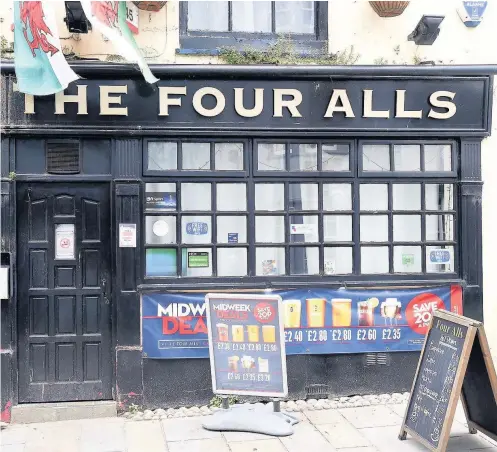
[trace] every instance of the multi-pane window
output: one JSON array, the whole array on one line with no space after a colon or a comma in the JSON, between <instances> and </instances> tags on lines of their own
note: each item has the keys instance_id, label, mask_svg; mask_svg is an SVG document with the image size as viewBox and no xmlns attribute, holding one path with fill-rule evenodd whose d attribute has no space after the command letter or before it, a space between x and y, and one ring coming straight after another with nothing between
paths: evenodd
<instances>
[{"instance_id":1,"label":"multi-pane window","mask_svg":"<svg viewBox=\"0 0 497 452\"><path fill-rule=\"evenodd\" d=\"M145 276L150 278L165 277L272 277L305 275L311 277L332 276L444 274L455 274L457 246L455 192L456 172L454 167L455 151L452 143L358 143L354 141L308 140L230 142L226 141L151 141L146 142L145 173L156 176L145 184Z\"/></svg>"},{"instance_id":2,"label":"multi-pane window","mask_svg":"<svg viewBox=\"0 0 497 452\"><path fill-rule=\"evenodd\" d=\"M180 39L183 48L210 49L219 48L224 45L239 45L241 38L246 46L252 39L260 44L266 42L276 41L279 36L284 36L293 40L298 45L303 43L314 48L321 48L327 37L327 2L299 1L196 1L180 2Z\"/></svg>"}]
</instances>

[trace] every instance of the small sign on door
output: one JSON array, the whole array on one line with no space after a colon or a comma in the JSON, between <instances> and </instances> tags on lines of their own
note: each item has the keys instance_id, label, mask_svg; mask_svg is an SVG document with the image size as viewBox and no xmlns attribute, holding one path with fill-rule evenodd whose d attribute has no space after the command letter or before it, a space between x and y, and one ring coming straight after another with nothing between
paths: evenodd
<instances>
[{"instance_id":1,"label":"small sign on door","mask_svg":"<svg viewBox=\"0 0 497 452\"><path fill-rule=\"evenodd\" d=\"M55 259L68 260L75 259L75 249L74 245L75 237L75 224L57 224L55 227Z\"/></svg>"},{"instance_id":2,"label":"small sign on door","mask_svg":"<svg viewBox=\"0 0 497 452\"><path fill-rule=\"evenodd\" d=\"M119 224L119 247L129 247L136 248L136 224Z\"/></svg>"}]
</instances>

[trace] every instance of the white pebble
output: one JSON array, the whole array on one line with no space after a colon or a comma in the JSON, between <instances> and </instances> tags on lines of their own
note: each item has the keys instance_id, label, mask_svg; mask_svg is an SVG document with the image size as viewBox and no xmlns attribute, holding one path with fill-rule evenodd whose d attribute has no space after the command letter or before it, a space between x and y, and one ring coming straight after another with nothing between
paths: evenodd
<instances>
[{"instance_id":1,"label":"white pebble","mask_svg":"<svg viewBox=\"0 0 497 452\"><path fill-rule=\"evenodd\" d=\"M156 411L155 409L155 414L161 416L167 413L166 412L164 409L157 409Z\"/></svg>"},{"instance_id":2,"label":"white pebble","mask_svg":"<svg viewBox=\"0 0 497 452\"><path fill-rule=\"evenodd\" d=\"M137 414L133 415L132 420L137 421L142 421L143 419L143 414L141 413L135 413Z\"/></svg>"},{"instance_id":3,"label":"white pebble","mask_svg":"<svg viewBox=\"0 0 497 452\"><path fill-rule=\"evenodd\" d=\"M315 403L319 402L315 399L310 399L306 401L307 404L313 406L317 404Z\"/></svg>"}]
</instances>

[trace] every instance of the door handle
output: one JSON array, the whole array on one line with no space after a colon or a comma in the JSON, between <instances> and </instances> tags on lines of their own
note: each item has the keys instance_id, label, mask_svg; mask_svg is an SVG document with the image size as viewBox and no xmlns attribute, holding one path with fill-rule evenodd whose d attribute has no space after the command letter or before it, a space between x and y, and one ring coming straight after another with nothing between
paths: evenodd
<instances>
[{"instance_id":1,"label":"door handle","mask_svg":"<svg viewBox=\"0 0 497 452\"><path fill-rule=\"evenodd\" d=\"M102 278L101 281L102 288L103 292L104 300L106 304L109 304L108 289L107 281L106 278Z\"/></svg>"}]
</instances>

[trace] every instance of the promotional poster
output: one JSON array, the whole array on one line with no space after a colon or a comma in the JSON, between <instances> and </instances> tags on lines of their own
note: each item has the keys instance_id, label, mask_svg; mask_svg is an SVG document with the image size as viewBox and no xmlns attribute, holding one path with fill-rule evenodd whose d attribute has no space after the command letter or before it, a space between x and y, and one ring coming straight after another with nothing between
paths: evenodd
<instances>
[{"instance_id":1,"label":"promotional poster","mask_svg":"<svg viewBox=\"0 0 497 452\"><path fill-rule=\"evenodd\" d=\"M282 327L283 318L281 298L277 295L256 295L223 293L206 295L208 331L209 335L211 369L213 392L219 394L261 395L275 397L284 397L288 394L286 373L285 342Z\"/></svg>"},{"instance_id":2,"label":"promotional poster","mask_svg":"<svg viewBox=\"0 0 497 452\"><path fill-rule=\"evenodd\" d=\"M343 289L311 288L280 291L272 291L270 295L279 295L282 299L284 331L287 355L298 354L321 354L420 351L434 310L443 309L462 315L462 288L457 285L425 288L401 289ZM205 299L206 293L184 293L151 293L142 295L142 344L144 358L205 358L209 357Z\"/></svg>"}]
</instances>

